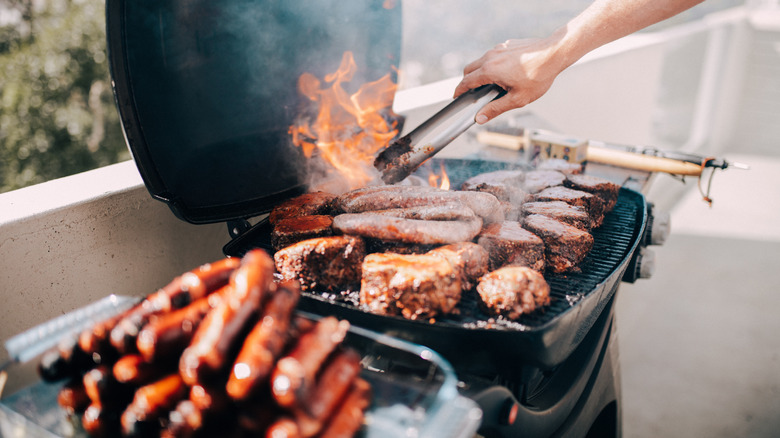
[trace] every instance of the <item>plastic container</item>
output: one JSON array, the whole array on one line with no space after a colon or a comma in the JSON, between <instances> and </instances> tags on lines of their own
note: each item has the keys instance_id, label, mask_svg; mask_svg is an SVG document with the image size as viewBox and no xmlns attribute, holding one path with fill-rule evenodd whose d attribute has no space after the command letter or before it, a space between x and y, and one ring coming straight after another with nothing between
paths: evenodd
<instances>
[{"instance_id":1,"label":"plastic container","mask_svg":"<svg viewBox=\"0 0 780 438\"><path fill-rule=\"evenodd\" d=\"M344 343L362 353L362 377L372 384L372 404L367 411L365 425L360 436L372 438L425 437L462 438L473 437L481 422L482 413L475 402L460 395L457 389L458 380L451 365L433 350L372 331L352 326ZM69 417L57 403L57 395L62 385L38 382L0 400L0 435L4 438L50 438L89 437L80 425L78 417ZM312 319L321 318L312 314L302 314ZM83 308L74 312L84 312Z\"/></svg>"}]
</instances>

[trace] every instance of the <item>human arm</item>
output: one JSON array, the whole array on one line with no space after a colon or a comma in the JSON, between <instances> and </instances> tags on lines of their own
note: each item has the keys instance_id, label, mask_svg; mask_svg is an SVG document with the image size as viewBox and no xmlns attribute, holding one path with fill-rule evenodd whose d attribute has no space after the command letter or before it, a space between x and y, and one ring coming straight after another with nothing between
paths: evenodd
<instances>
[{"instance_id":1,"label":"human arm","mask_svg":"<svg viewBox=\"0 0 780 438\"><path fill-rule=\"evenodd\" d=\"M559 74L587 53L603 45L680 13L702 2L704 0L595 0L588 8L547 37L540 39L514 39L498 45L464 68L464 77L455 90L455 97L471 89L487 84L497 84L507 91L506 95L490 103L480 110L476 117L478 123L484 123L508 110L525 106L545 94Z\"/></svg>"}]
</instances>

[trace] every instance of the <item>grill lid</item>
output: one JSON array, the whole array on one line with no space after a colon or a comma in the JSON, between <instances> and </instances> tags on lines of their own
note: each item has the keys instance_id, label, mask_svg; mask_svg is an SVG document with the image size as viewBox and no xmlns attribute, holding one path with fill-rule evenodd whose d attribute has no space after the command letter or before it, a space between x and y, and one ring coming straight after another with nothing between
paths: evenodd
<instances>
[{"instance_id":1,"label":"grill lid","mask_svg":"<svg viewBox=\"0 0 780 438\"><path fill-rule=\"evenodd\" d=\"M291 144L287 131L304 104L297 90L297 78L306 71L320 77L337 69L344 51L352 51L361 77L353 80L357 84L375 80L394 71L400 56L401 2L350 0L300 1L267 1L231 0L227 1L121 0L106 3L108 48L115 97L128 146L151 195L167 203L177 217L193 223L217 222L257 215L271 209L276 203L305 191L306 167L302 153Z\"/></svg>"}]
</instances>

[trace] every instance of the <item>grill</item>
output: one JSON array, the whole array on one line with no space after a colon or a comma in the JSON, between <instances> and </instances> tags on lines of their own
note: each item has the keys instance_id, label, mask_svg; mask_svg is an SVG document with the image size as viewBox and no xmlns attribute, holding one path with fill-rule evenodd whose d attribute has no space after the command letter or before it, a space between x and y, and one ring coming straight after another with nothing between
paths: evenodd
<instances>
[{"instance_id":1,"label":"grill","mask_svg":"<svg viewBox=\"0 0 780 438\"><path fill-rule=\"evenodd\" d=\"M136 2L114 1L107 4L108 42L115 96L128 144L146 185L153 197L166 202L177 217L193 223L226 222L233 238L222 250L227 255L241 255L254 246L270 249L271 226L263 220L250 228L246 219L269 211L275 204L306 191L306 163L299 150L289 145L284 134L301 108L295 81L304 71L319 77L334 70L343 51L354 50L359 64L368 66L366 82L394 70L400 57L401 3L329 0L316 11L298 12L297 2L250 2L239 0L222 2L141 0ZM479 403L484 413L481 433L486 436L548 435L562 432L564 424L576 435L584 435L604 412L613 412L612 432L615 428L619 387L612 355L612 305L619 282L635 260L649 222L648 206L640 193L622 188L617 205L594 234L594 246L577 273L545 275L552 289L551 306L513 322L489 317L480 309L475 291L465 293L457 315L438 318L434 323L371 314L355 306L355 292L306 294L298 306L304 311L348 319L352 324L430 347L451 362L462 382L462 391ZM443 164L455 188L472 175L519 166L511 163L472 159L433 160L433 169ZM294 20L304 20L309 26L303 30L295 27ZM365 42L367 47L354 48L356 41Z\"/></svg>"}]
</instances>

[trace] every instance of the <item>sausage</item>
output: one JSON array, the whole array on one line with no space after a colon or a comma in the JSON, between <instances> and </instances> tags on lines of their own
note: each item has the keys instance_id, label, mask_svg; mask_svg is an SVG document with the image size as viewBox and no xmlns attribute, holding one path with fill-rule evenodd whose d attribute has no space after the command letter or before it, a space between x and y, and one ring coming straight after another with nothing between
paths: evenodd
<instances>
[{"instance_id":1,"label":"sausage","mask_svg":"<svg viewBox=\"0 0 780 438\"><path fill-rule=\"evenodd\" d=\"M371 391L370 384L362 379L358 378L353 383L351 390L332 417L332 419L322 432L319 434L319 438L348 438L354 436L363 424L366 409L370 404L370 395Z\"/></svg>"},{"instance_id":2,"label":"sausage","mask_svg":"<svg viewBox=\"0 0 780 438\"><path fill-rule=\"evenodd\" d=\"M227 392L234 400L244 400L256 394L261 385L266 382L289 337L289 333L291 315L300 295L300 290L297 282L286 282L276 286L277 290L268 303L259 319L247 337L232 368L226 387Z\"/></svg>"},{"instance_id":3,"label":"sausage","mask_svg":"<svg viewBox=\"0 0 780 438\"><path fill-rule=\"evenodd\" d=\"M78 376L90 368L94 366L91 356L87 354L80 348L76 337L66 337L57 346L44 353L38 365L38 372L43 381L50 382L54 382Z\"/></svg>"},{"instance_id":4,"label":"sausage","mask_svg":"<svg viewBox=\"0 0 780 438\"><path fill-rule=\"evenodd\" d=\"M342 234L362 236L387 241L402 242L420 244L447 244L473 240L479 233L482 227L482 220L477 217L467 220L439 221L433 221L401 218L388 216L378 213L369 212L357 214L342 214L334 218L333 228Z\"/></svg>"},{"instance_id":5,"label":"sausage","mask_svg":"<svg viewBox=\"0 0 780 438\"><path fill-rule=\"evenodd\" d=\"M119 357L119 353L111 344L109 339L111 331L115 326L125 315L128 315L141 304L137 304L124 312L96 323L92 328L84 330L79 334L78 341L79 348L91 357L94 362L106 364L111 363Z\"/></svg>"},{"instance_id":6,"label":"sausage","mask_svg":"<svg viewBox=\"0 0 780 438\"><path fill-rule=\"evenodd\" d=\"M119 413L115 411L106 408L97 403L92 403L86 409L82 417L82 425L87 433L92 437L99 438L114 438L120 435L119 428Z\"/></svg>"},{"instance_id":7,"label":"sausage","mask_svg":"<svg viewBox=\"0 0 780 438\"><path fill-rule=\"evenodd\" d=\"M319 377L316 386L307 397L302 400L302 409L296 409L296 416L301 435L305 437L311 437L317 434L323 427L344 397L350 390L354 381L360 373L360 356L352 350L345 350L337 353L333 359L329 361L326 367Z\"/></svg>"},{"instance_id":8,"label":"sausage","mask_svg":"<svg viewBox=\"0 0 780 438\"><path fill-rule=\"evenodd\" d=\"M276 421L267 429L266 438L298 438L302 437L298 424L292 419L288 417L282 417Z\"/></svg>"},{"instance_id":9,"label":"sausage","mask_svg":"<svg viewBox=\"0 0 780 438\"><path fill-rule=\"evenodd\" d=\"M90 405L91 401L85 390L83 380L82 378L73 378L62 387L58 393L57 400L58 404L70 415L75 413L84 412L86 408Z\"/></svg>"},{"instance_id":10,"label":"sausage","mask_svg":"<svg viewBox=\"0 0 780 438\"><path fill-rule=\"evenodd\" d=\"M386 216L410 219L443 221L448 220L468 220L476 217L475 213L469 208L458 202L447 202L442 204L400 208L395 208L373 211L372 213Z\"/></svg>"},{"instance_id":11,"label":"sausage","mask_svg":"<svg viewBox=\"0 0 780 438\"><path fill-rule=\"evenodd\" d=\"M207 313L221 301L229 292L231 286L227 285L208 296L199 299L185 307L156 317L145 326L138 335L137 348L146 361L156 363L178 358L183 350L188 346L193 337L195 332Z\"/></svg>"},{"instance_id":12,"label":"sausage","mask_svg":"<svg viewBox=\"0 0 780 438\"><path fill-rule=\"evenodd\" d=\"M159 432L159 424L158 419L175 407L187 394L187 387L178 374L172 374L157 381L139 388L135 393L133 400L121 416L121 426L124 436L131 437L152 436Z\"/></svg>"},{"instance_id":13,"label":"sausage","mask_svg":"<svg viewBox=\"0 0 780 438\"><path fill-rule=\"evenodd\" d=\"M113 366L113 374L115 379L120 383L136 386L144 385L157 379L167 372L171 371L171 367L164 364L155 364L147 362L141 355L130 354L132 355L126 355L119 359Z\"/></svg>"},{"instance_id":14,"label":"sausage","mask_svg":"<svg viewBox=\"0 0 780 438\"><path fill-rule=\"evenodd\" d=\"M334 203L338 210L348 213L357 213L395 208L403 208L445 204L453 202L462 203L487 223L503 220L503 215L500 210L500 203L494 195L485 192L455 191L442 190L430 187L412 186L377 186L358 189L339 196Z\"/></svg>"},{"instance_id":15,"label":"sausage","mask_svg":"<svg viewBox=\"0 0 780 438\"><path fill-rule=\"evenodd\" d=\"M226 258L216 262L205 264L178 277L161 289L149 295L137 306L116 323L111 330L110 336L111 344L121 353L127 353L135 351L137 337L140 330L149 320L151 316L181 308L213 292L228 283L230 276L240 263L240 259Z\"/></svg>"},{"instance_id":16,"label":"sausage","mask_svg":"<svg viewBox=\"0 0 780 438\"><path fill-rule=\"evenodd\" d=\"M301 336L289 355L278 361L271 378L271 388L274 398L280 406L288 408L300 405L314 384L316 375L327 358L338 344L343 340L349 327L349 323L344 320L340 321L333 317L326 317L319 321L312 331L308 332Z\"/></svg>"},{"instance_id":17,"label":"sausage","mask_svg":"<svg viewBox=\"0 0 780 438\"><path fill-rule=\"evenodd\" d=\"M103 408L112 411L118 411L124 408L128 404L132 397L132 391L131 387L120 383L114 378L111 367L105 365L101 365L91 370L84 375L83 382L86 393L91 401L93 405L99 405Z\"/></svg>"},{"instance_id":18,"label":"sausage","mask_svg":"<svg viewBox=\"0 0 780 438\"><path fill-rule=\"evenodd\" d=\"M231 277L231 291L217 306L206 315L194 335L191 344L182 353L179 364L180 373L187 384L209 383L219 371L228 366L234 355L247 326L258 313L263 297L272 288L274 267L273 260L262 250L253 250L245 255L240 266Z\"/></svg>"}]
</instances>

